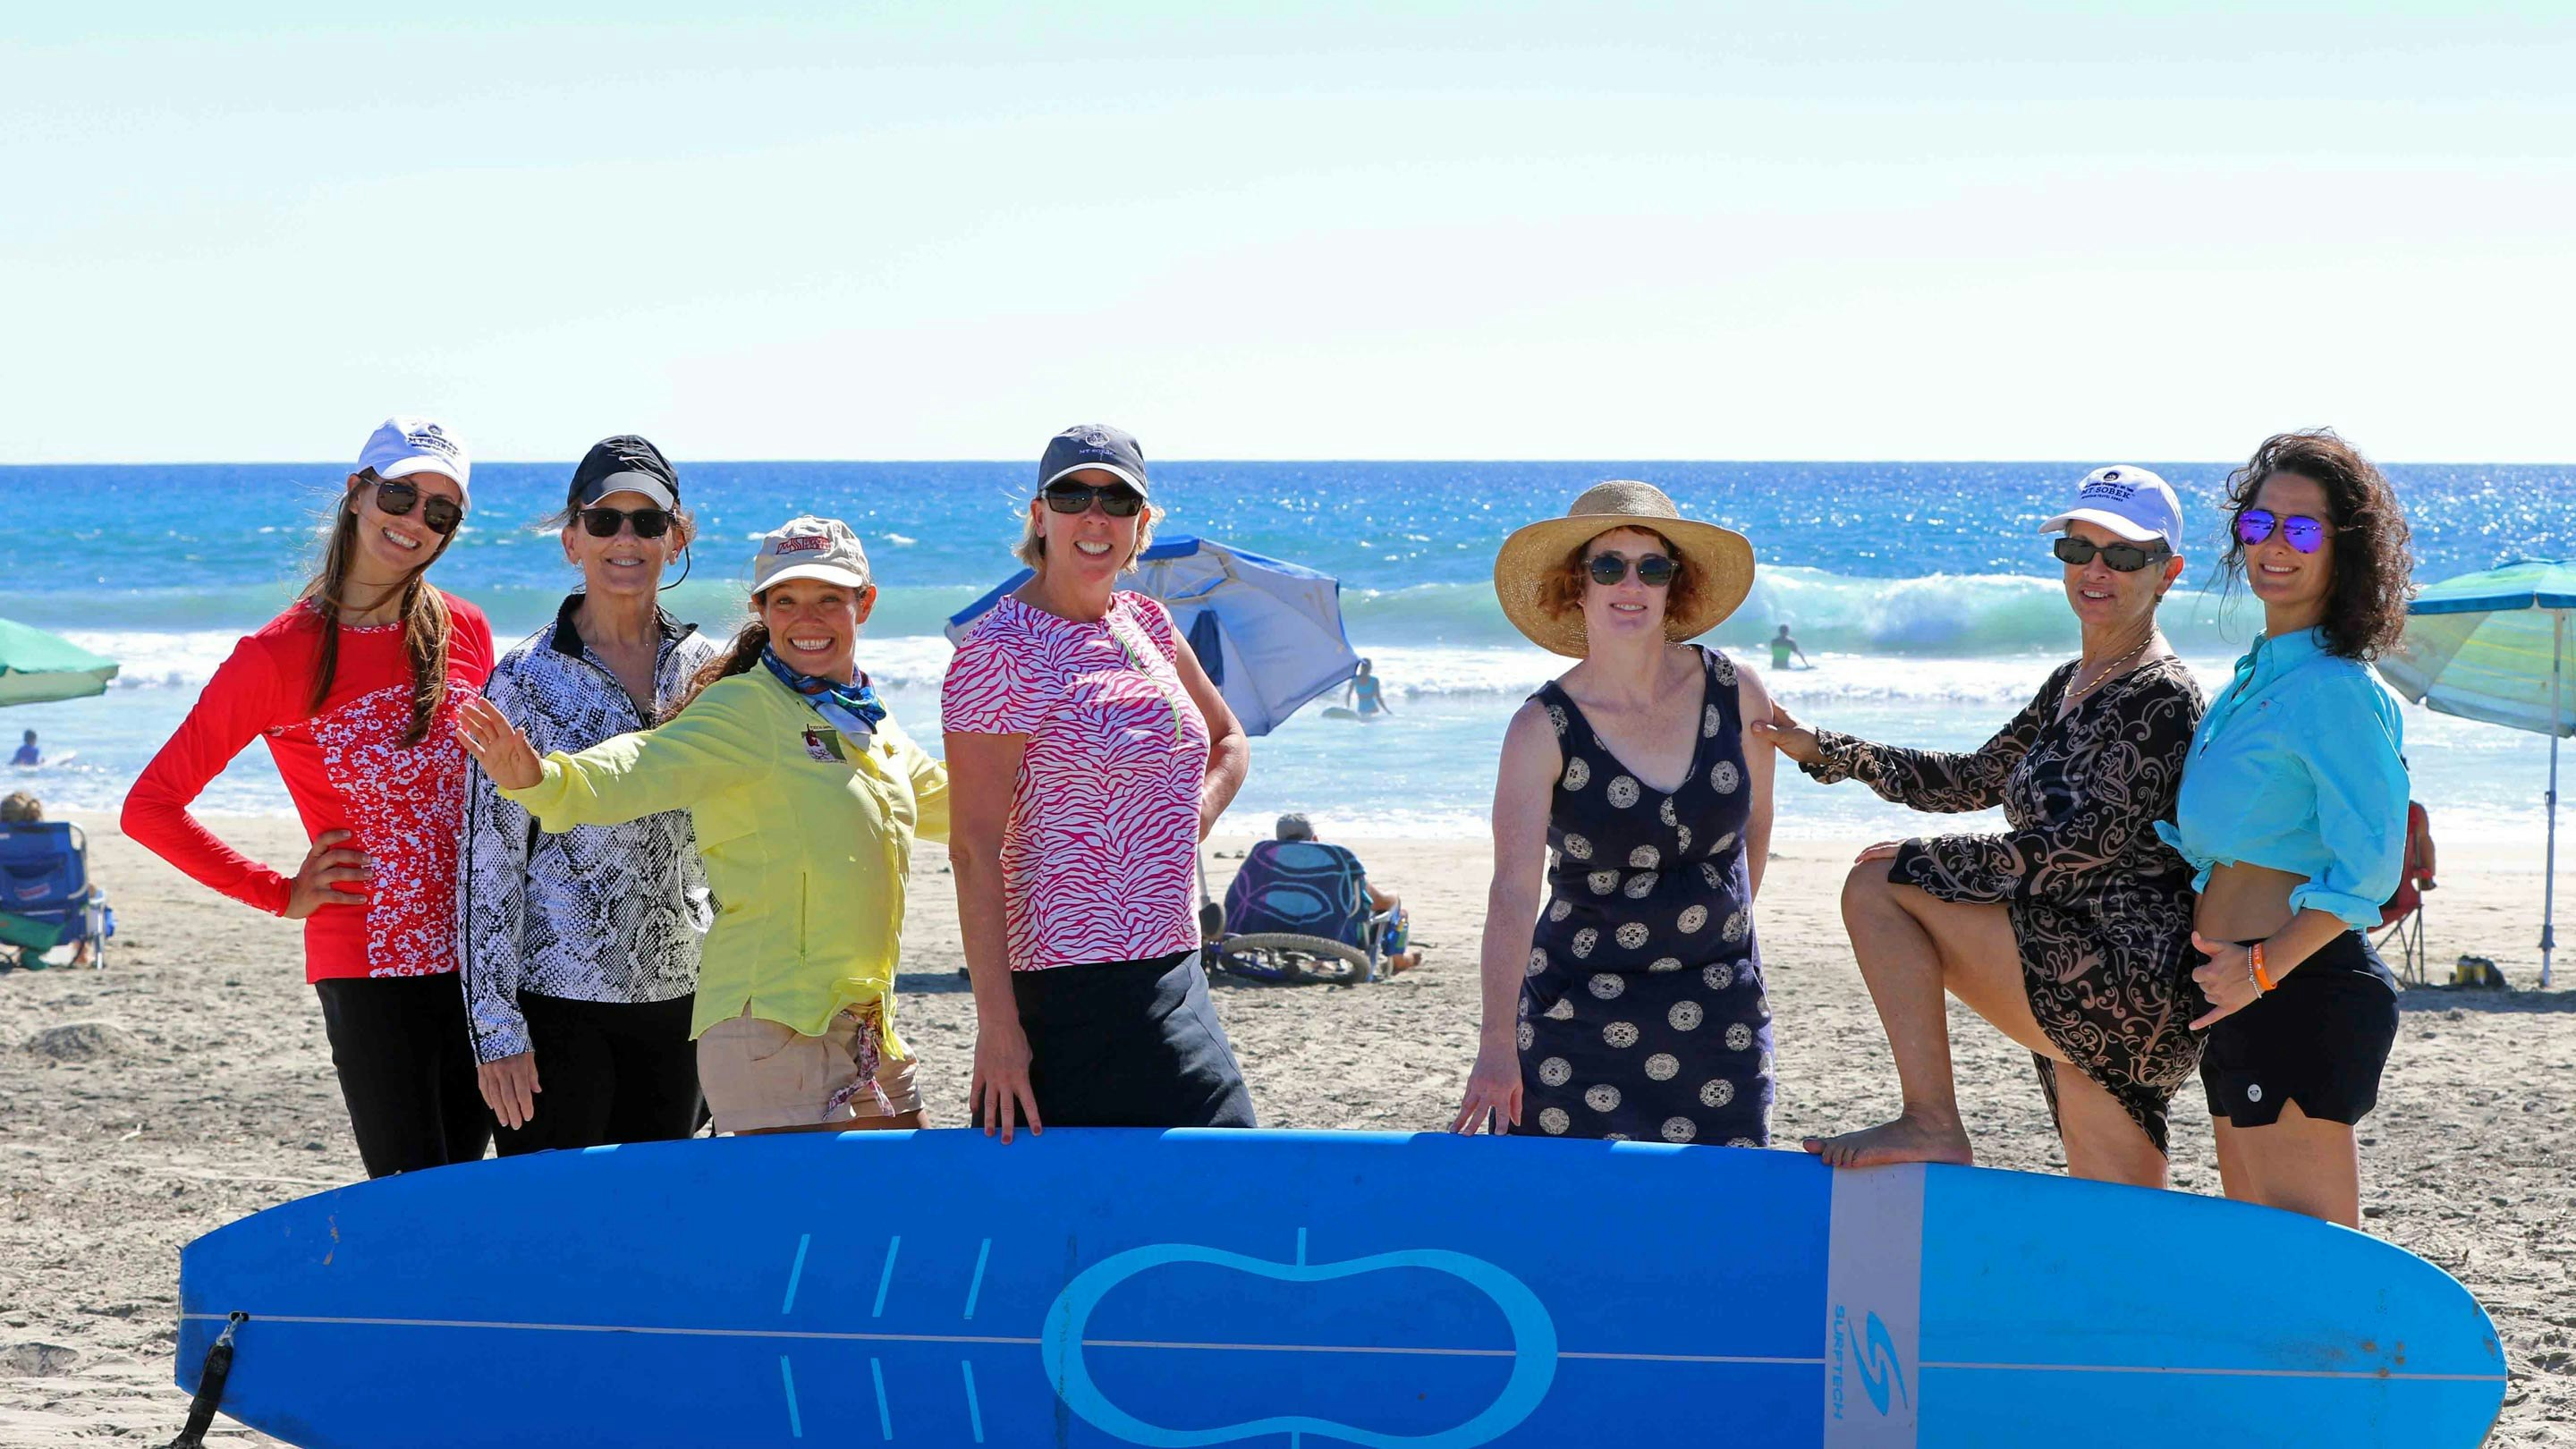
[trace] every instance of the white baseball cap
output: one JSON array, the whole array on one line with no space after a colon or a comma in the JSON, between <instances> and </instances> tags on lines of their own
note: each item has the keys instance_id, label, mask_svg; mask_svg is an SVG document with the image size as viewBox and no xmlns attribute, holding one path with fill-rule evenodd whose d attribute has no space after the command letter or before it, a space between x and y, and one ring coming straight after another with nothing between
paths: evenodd
<instances>
[{"instance_id":1,"label":"white baseball cap","mask_svg":"<svg viewBox=\"0 0 2576 1449\"><path fill-rule=\"evenodd\" d=\"M870 587L870 572L865 553L855 533L841 520L802 515L766 534L753 562L753 591L756 595L779 583L795 579L810 579L860 589Z\"/></svg>"},{"instance_id":2,"label":"white baseball cap","mask_svg":"<svg viewBox=\"0 0 2576 1449\"><path fill-rule=\"evenodd\" d=\"M419 416L394 416L379 425L369 437L358 460L360 470L373 470L378 477L389 481L422 472L436 472L454 479L461 494L469 494L470 455L462 439L438 421Z\"/></svg>"},{"instance_id":3,"label":"white baseball cap","mask_svg":"<svg viewBox=\"0 0 2576 1449\"><path fill-rule=\"evenodd\" d=\"M2163 541L2170 547L2178 546L2182 536L2181 510L2173 488L2151 470L2127 465L2110 465L2090 472L2080 484L2076 506L2039 524L2040 533L2058 532L2073 521L2093 522L2132 542Z\"/></svg>"}]
</instances>

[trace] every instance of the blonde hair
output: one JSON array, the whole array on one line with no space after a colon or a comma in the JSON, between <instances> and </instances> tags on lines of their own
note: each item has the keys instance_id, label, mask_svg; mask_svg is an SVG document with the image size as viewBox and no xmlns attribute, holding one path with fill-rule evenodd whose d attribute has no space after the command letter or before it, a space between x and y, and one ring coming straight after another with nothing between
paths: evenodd
<instances>
[{"instance_id":1,"label":"blonde hair","mask_svg":"<svg viewBox=\"0 0 2576 1449\"><path fill-rule=\"evenodd\" d=\"M1044 538L1038 509L1044 507L1042 499L1032 499L1022 514L1023 535L1012 551L1016 559L1031 570L1042 572L1044 565ZM1119 570L1122 574L1136 572L1138 558L1152 543L1156 523L1165 517L1165 510L1149 502L1138 512L1135 548Z\"/></svg>"}]
</instances>

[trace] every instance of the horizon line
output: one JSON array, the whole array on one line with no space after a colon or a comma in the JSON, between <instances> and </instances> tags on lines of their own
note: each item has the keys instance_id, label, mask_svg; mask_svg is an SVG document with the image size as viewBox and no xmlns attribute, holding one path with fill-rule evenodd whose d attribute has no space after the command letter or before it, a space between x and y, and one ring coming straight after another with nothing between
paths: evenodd
<instances>
[{"instance_id":1,"label":"horizon line","mask_svg":"<svg viewBox=\"0 0 2576 1449\"><path fill-rule=\"evenodd\" d=\"M2024 466L2077 466L2084 459L2033 457L1704 457L1624 458L1604 455L1551 457L1179 457L1150 460L1149 467L1254 464L1401 464L1469 466L1498 464L1735 465L1834 465L1917 464ZM349 464L315 459L141 459L0 461L0 470L47 468L274 467L337 469ZM1026 458L857 458L747 456L690 458L691 466L750 464L905 466L975 464L1027 467ZM2380 457L2372 460L2383 466L2434 467L2576 468L2576 460L2543 460ZM476 460L474 467L573 467L580 459L495 458ZM2169 466L2241 466L2241 460L2167 458L2158 460Z\"/></svg>"}]
</instances>

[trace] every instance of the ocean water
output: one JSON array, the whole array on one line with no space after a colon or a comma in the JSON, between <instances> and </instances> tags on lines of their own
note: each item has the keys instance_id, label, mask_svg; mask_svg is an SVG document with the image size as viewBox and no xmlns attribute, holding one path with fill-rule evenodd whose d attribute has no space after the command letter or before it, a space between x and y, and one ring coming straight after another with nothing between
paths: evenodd
<instances>
[{"instance_id":1,"label":"ocean water","mask_svg":"<svg viewBox=\"0 0 2576 1449\"><path fill-rule=\"evenodd\" d=\"M1746 531L1762 563L1753 596L1708 639L1764 671L1776 695L1803 719L1879 739L1936 748L1971 748L2006 720L2077 643L2056 566L2035 524L2059 507L2090 463L1170 463L1153 474L1167 533L1197 533L1327 570L1342 579L1347 633L1385 679L1395 718L1367 724L1325 720L1315 705L1254 746L1252 775L1225 828L1259 830L1280 810L1307 810L1327 832L1351 837L1482 833L1501 731L1516 701L1563 666L1509 629L1489 587L1491 561L1502 536L1605 477L1641 477L1665 487L1687 513ZM316 528L346 468L320 464L0 467L0 615L61 632L125 666L105 697L0 711L0 730L37 729L47 750L79 757L11 781L63 806L111 809L233 643L288 601L313 560ZM1031 470L1023 463L683 463L684 493L702 528L691 575L667 595L676 613L716 632L739 621L752 539L799 511L841 516L862 534L884 592L861 656L907 727L935 749L943 619L1005 575ZM2576 468L2425 465L2390 469L2411 518L2425 582L2521 556L2576 556ZM576 577L535 522L560 504L570 465L490 463L476 469L474 515L433 576L490 613L503 646L543 624ZM2545 740L2409 708L2405 718L2420 797L2444 820L2475 820L2479 836L2537 839L2545 780ZM2163 610L2166 630L2213 691L2260 622L2259 605L2214 586L2224 465L2149 462L2184 495L2192 567ZM1991 815L1928 822L1849 785L1826 789L1784 771L1777 816L1782 838L1884 836L1991 827ZM263 750L255 746L207 791L206 811L285 814L290 807ZM1786 622L1817 667L1771 675L1762 641Z\"/></svg>"}]
</instances>

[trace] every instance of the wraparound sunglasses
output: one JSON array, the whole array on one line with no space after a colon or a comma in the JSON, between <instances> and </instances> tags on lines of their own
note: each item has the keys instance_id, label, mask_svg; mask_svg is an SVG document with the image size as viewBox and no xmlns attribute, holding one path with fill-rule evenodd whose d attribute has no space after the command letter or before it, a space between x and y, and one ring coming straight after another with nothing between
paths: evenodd
<instances>
[{"instance_id":1,"label":"wraparound sunglasses","mask_svg":"<svg viewBox=\"0 0 2576 1449\"><path fill-rule=\"evenodd\" d=\"M1042 495L1048 507L1058 514L1077 515L1087 512L1096 503L1105 515L1115 518L1129 518L1138 515L1144 503L1144 497L1131 488L1117 484L1098 486L1076 483L1055 483L1045 487Z\"/></svg>"},{"instance_id":2,"label":"wraparound sunglasses","mask_svg":"<svg viewBox=\"0 0 2576 1449\"><path fill-rule=\"evenodd\" d=\"M2125 573L2134 572L2172 556L2170 548L2161 546L2152 549L2129 543L2102 545L2075 536L2062 536L2053 543L2053 552L2058 559L2072 567L2089 565L2098 554L2105 565L2115 571Z\"/></svg>"},{"instance_id":3,"label":"wraparound sunglasses","mask_svg":"<svg viewBox=\"0 0 2576 1449\"><path fill-rule=\"evenodd\" d=\"M591 537L605 539L617 536L625 524L631 522L638 539L653 539L663 537L671 526L672 514L657 506L628 510L594 506L579 510L579 517L585 530Z\"/></svg>"}]
</instances>

